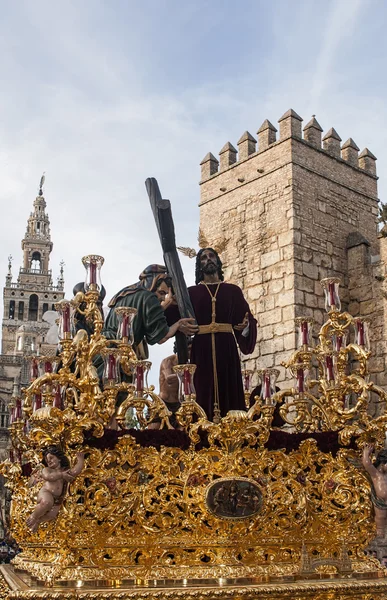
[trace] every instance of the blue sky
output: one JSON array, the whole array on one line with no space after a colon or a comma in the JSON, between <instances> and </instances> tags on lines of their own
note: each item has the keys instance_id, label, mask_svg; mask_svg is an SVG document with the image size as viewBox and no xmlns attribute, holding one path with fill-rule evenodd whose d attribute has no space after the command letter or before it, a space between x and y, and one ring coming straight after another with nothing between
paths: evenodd
<instances>
[{"instance_id":1,"label":"blue sky","mask_svg":"<svg viewBox=\"0 0 387 600\"><path fill-rule=\"evenodd\" d=\"M8 253L14 256L13 273L16 278L21 259L20 244L42 172L46 172L45 194L54 245L51 266L57 277L59 260L64 259L67 296L73 285L84 277L80 257L92 252L106 257L103 278L109 297L125 284L135 281L143 266L162 259L143 182L149 175L157 178L164 196L171 199L179 244L195 246L199 217L199 162L209 150L216 154L227 140L235 144L246 128L254 135L266 117L274 124L290 106L303 117L305 125L314 113L325 132L333 125L344 141L351 136L362 150L366 146L378 157L379 197L386 201L387 136L386 131L386 35L387 4L382 0L307 0L301 1L221 0L186 2L174 0L149 0L15 1L1 0L0 45L0 201L2 209L0 271L5 278ZM182 259L188 283L192 283L194 264ZM167 351L163 347L154 354L155 362Z\"/></svg>"}]
</instances>

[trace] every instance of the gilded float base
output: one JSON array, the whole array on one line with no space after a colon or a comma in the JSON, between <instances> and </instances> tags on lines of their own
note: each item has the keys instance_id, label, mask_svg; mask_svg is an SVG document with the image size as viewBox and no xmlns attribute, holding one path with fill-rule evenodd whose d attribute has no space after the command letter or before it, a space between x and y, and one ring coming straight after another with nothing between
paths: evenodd
<instances>
[{"instance_id":1,"label":"gilded float base","mask_svg":"<svg viewBox=\"0 0 387 600\"><path fill-rule=\"evenodd\" d=\"M321 600L387 600L387 578L375 575L371 578L347 579L342 577L330 579L326 574L320 578L298 581L278 581L264 582L253 579L226 579L195 581L180 580L120 581L77 581L58 583L49 588L33 579L25 572L17 570L11 565L2 565L0 569L2 577L0 581L0 600L39 599L72 600L76 598L88 600L113 600L117 599L150 600L227 600L232 598L249 600L253 598L259 600L302 600L306 599Z\"/></svg>"}]
</instances>

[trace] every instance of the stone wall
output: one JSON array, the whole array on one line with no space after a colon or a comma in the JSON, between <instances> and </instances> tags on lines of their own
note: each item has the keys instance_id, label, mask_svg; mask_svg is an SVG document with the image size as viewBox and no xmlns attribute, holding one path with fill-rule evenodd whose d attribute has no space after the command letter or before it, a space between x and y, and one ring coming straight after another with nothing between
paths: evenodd
<instances>
[{"instance_id":1,"label":"stone wall","mask_svg":"<svg viewBox=\"0 0 387 600\"><path fill-rule=\"evenodd\" d=\"M273 366L280 367L280 382L286 377L281 362L287 359L296 346L294 318L302 315L313 316L316 322L315 333L325 318L323 292L319 281L326 276L339 276L342 282L341 295L344 308L350 304L356 288L356 282L349 284L347 239L353 233L363 236L368 245L369 258L379 255L379 241L377 233L377 182L374 155L367 149L360 153L352 138L342 145L336 130L330 129L322 141L322 129L314 117L305 127L302 138L301 119L292 109L280 118L280 137L276 139L276 129L267 119L258 131L258 150L253 136L245 131L238 143L238 153L229 141L220 152L220 164L213 154L208 153L201 163L202 174L200 208L201 229L212 246L223 237L229 240L226 251L222 255L225 267L225 279L241 286L259 324L257 345L254 354L248 360L248 366L256 369ZM374 275L368 270L369 284L376 294ZM382 351L383 332L378 340L378 354ZM376 358L372 366L380 368ZM380 259L372 259L374 265Z\"/></svg>"}]
</instances>

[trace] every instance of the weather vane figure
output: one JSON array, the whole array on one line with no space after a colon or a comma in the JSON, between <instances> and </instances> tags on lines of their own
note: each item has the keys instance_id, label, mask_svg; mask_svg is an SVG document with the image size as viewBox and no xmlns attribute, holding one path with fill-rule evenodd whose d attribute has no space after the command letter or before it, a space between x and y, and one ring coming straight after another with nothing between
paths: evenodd
<instances>
[{"instance_id":1,"label":"weather vane figure","mask_svg":"<svg viewBox=\"0 0 387 600\"><path fill-rule=\"evenodd\" d=\"M43 186L45 182L45 172L44 172L41 178L39 186L39 196L43 196Z\"/></svg>"}]
</instances>

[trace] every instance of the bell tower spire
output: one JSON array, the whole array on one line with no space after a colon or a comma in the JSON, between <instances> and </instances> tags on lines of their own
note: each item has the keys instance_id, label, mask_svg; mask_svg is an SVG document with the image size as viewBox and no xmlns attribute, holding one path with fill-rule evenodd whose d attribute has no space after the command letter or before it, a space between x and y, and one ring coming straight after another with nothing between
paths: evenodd
<instances>
[{"instance_id":1,"label":"bell tower spire","mask_svg":"<svg viewBox=\"0 0 387 600\"><path fill-rule=\"evenodd\" d=\"M51 352L51 348L45 348L45 335L50 326L42 316L48 311L54 310L54 304L63 298L64 294L63 266L58 279L58 285L53 285L52 272L50 268L50 256L53 246L50 233L50 223L46 208L46 201L43 194L45 174L40 179L37 195L33 203L33 209L28 218L26 231L21 243L23 253L22 264L16 282L12 282L11 262L10 258L4 291L4 311L2 329L2 355L14 354L21 356L31 353L44 352Z\"/></svg>"},{"instance_id":2,"label":"bell tower spire","mask_svg":"<svg viewBox=\"0 0 387 600\"><path fill-rule=\"evenodd\" d=\"M46 202L43 193L43 187L45 180L44 173L40 180L39 189L39 193L33 204L33 211L28 219L26 234L22 241L23 259L23 266L19 276L34 275L40 274L39 282L48 285L52 285L51 271L49 269L49 258L53 245L51 241L50 230L50 223L49 218L45 211L46 207Z\"/></svg>"}]
</instances>

